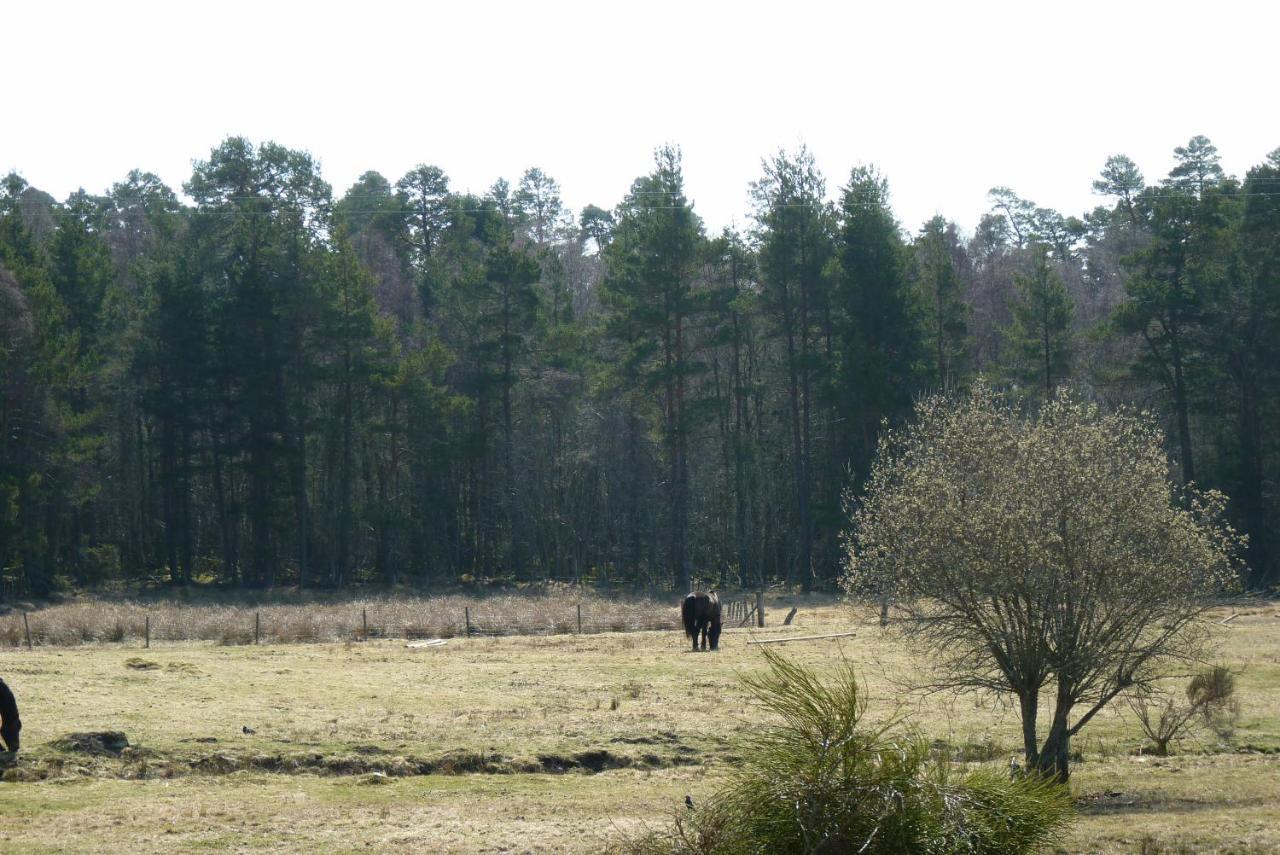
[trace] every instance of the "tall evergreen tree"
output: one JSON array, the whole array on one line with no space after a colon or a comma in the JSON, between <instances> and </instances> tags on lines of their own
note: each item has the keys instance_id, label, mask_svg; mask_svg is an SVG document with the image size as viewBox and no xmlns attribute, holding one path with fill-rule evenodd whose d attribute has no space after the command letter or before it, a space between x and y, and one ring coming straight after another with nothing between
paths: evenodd
<instances>
[{"instance_id":1,"label":"tall evergreen tree","mask_svg":"<svg viewBox=\"0 0 1280 855\"><path fill-rule=\"evenodd\" d=\"M968 330L966 320L967 311L953 253L956 247L954 232L940 215L927 221L914 244L917 299L923 321L924 338L930 355L931 379L938 389L956 388L964 374L965 343Z\"/></svg>"},{"instance_id":2,"label":"tall evergreen tree","mask_svg":"<svg viewBox=\"0 0 1280 855\"><path fill-rule=\"evenodd\" d=\"M831 219L825 197L825 183L810 152L803 147L794 155L780 153L764 164L764 176L752 185L758 231L760 272L767 307L785 350L784 366L788 395L792 462L797 515L796 572L806 590L814 580L815 525L814 520L815 485L815 397L824 378L822 353L828 352L831 340L828 264L832 256ZM823 567L825 576L834 568Z\"/></svg>"},{"instance_id":3,"label":"tall evergreen tree","mask_svg":"<svg viewBox=\"0 0 1280 855\"><path fill-rule=\"evenodd\" d=\"M1160 382L1169 394L1183 482L1195 481L1194 449L1191 422L1192 399L1204 345L1204 334L1225 280L1223 229L1225 212L1230 200L1218 191L1216 177L1221 175L1213 146L1203 137L1194 137L1189 145L1174 150L1179 163L1160 187L1148 189L1138 196L1138 208L1149 237L1144 247L1130 257L1125 285L1127 300L1117 308L1116 320L1121 330L1140 336L1146 348L1134 368Z\"/></svg>"},{"instance_id":4,"label":"tall evergreen tree","mask_svg":"<svg viewBox=\"0 0 1280 855\"><path fill-rule=\"evenodd\" d=\"M693 280L703 238L702 224L685 196L680 150L666 145L655 152L655 171L637 179L620 207L613 239L606 251L606 271L602 286L610 313L608 332L621 351L620 379L656 396L667 466L668 533L668 572L681 589L689 587L691 567L687 545L689 516L689 449L692 426L688 397L690 380L697 367L691 356L690 326L700 308Z\"/></svg>"},{"instance_id":5,"label":"tall evergreen tree","mask_svg":"<svg viewBox=\"0 0 1280 855\"><path fill-rule=\"evenodd\" d=\"M843 455L858 482L867 477L883 420L899 420L910 411L913 396L920 387L923 355L919 321L912 299L907 271L907 251L889 204L888 183L877 171L864 167L854 169L842 193L837 247L839 267L835 285L838 347L834 391L839 420L845 427L836 434L844 438Z\"/></svg>"},{"instance_id":6,"label":"tall evergreen tree","mask_svg":"<svg viewBox=\"0 0 1280 855\"><path fill-rule=\"evenodd\" d=\"M1009 343L1007 369L1011 376L1025 383L1046 401L1051 399L1055 388L1066 380L1070 367L1073 348L1072 323L1074 307L1061 278L1051 265L1046 246L1033 247L1032 269L1029 273L1014 275L1018 291L1012 307L1013 323L1005 330Z\"/></svg>"},{"instance_id":7,"label":"tall evergreen tree","mask_svg":"<svg viewBox=\"0 0 1280 855\"><path fill-rule=\"evenodd\" d=\"M286 504L292 504L294 568L300 585L310 583L309 555L311 530L307 485L307 433L310 427L309 387L314 379L312 353L306 346L306 331L312 320L319 255L314 254L329 216L331 192L309 155L268 142L256 148L245 139L231 137L212 152L209 161L198 162L185 190L197 203L202 272L210 289L221 292L215 336L224 378L224 416L232 425L243 420L232 443L244 453L249 495L246 503L250 528L250 583L269 587L276 582L281 542L290 542L276 524ZM288 485L288 499L278 491L281 484Z\"/></svg>"}]
</instances>

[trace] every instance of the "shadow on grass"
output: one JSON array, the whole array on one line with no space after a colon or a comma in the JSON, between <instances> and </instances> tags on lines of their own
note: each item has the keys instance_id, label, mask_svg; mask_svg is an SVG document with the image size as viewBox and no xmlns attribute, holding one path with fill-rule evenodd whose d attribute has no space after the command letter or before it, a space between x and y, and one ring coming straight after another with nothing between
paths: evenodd
<instances>
[{"instance_id":1,"label":"shadow on grass","mask_svg":"<svg viewBox=\"0 0 1280 855\"><path fill-rule=\"evenodd\" d=\"M1123 814L1151 814L1158 813L1189 814L1221 810L1225 808L1265 807L1275 805L1274 798L1259 796L1225 799L1198 799L1171 797L1155 794L1132 793L1110 791L1081 797L1076 800L1077 811L1083 816L1111 816Z\"/></svg>"}]
</instances>

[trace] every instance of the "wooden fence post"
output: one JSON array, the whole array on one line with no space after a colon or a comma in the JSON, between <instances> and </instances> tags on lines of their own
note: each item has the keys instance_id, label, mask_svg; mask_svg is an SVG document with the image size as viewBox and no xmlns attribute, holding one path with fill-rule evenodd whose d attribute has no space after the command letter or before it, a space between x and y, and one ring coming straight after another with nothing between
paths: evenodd
<instances>
[{"instance_id":1,"label":"wooden fence post","mask_svg":"<svg viewBox=\"0 0 1280 855\"><path fill-rule=\"evenodd\" d=\"M581 603L577 603L577 628L578 634L582 634L582 614Z\"/></svg>"},{"instance_id":2,"label":"wooden fence post","mask_svg":"<svg viewBox=\"0 0 1280 855\"><path fill-rule=\"evenodd\" d=\"M367 642L369 635L368 635L367 612L367 608L362 608L362 637L363 641Z\"/></svg>"},{"instance_id":3,"label":"wooden fence post","mask_svg":"<svg viewBox=\"0 0 1280 855\"><path fill-rule=\"evenodd\" d=\"M471 637L471 625L469 613L469 607L464 607L465 633L466 637Z\"/></svg>"},{"instance_id":4,"label":"wooden fence post","mask_svg":"<svg viewBox=\"0 0 1280 855\"><path fill-rule=\"evenodd\" d=\"M145 616L144 633L144 647L149 648L150 624L149 614Z\"/></svg>"},{"instance_id":5,"label":"wooden fence post","mask_svg":"<svg viewBox=\"0 0 1280 855\"><path fill-rule=\"evenodd\" d=\"M258 645L260 637L260 613L255 611L254 645Z\"/></svg>"},{"instance_id":6,"label":"wooden fence post","mask_svg":"<svg viewBox=\"0 0 1280 855\"><path fill-rule=\"evenodd\" d=\"M23 616L26 640L26 643L29 650L32 650L32 642L27 612L23 611Z\"/></svg>"},{"instance_id":7,"label":"wooden fence post","mask_svg":"<svg viewBox=\"0 0 1280 855\"><path fill-rule=\"evenodd\" d=\"M758 628L763 628L765 625L765 619L763 595L763 591L759 589L756 593L756 602L757 624Z\"/></svg>"}]
</instances>

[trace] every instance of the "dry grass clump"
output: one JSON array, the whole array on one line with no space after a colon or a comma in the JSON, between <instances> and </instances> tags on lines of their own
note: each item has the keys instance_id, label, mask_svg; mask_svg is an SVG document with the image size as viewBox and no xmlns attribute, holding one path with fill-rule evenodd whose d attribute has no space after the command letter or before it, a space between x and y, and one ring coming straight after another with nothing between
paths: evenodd
<instances>
[{"instance_id":1,"label":"dry grass clump","mask_svg":"<svg viewBox=\"0 0 1280 855\"><path fill-rule=\"evenodd\" d=\"M647 599L607 599L597 595L559 592L555 594L510 594L482 597L453 595L434 597L373 597L343 600L254 604L188 603L174 600L154 601L86 599L31 611L28 616L33 644L63 646L102 642L138 642L144 637L148 617L152 641L213 641L230 645L254 643L255 628L262 643L330 642L369 637L395 638L456 637L468 632L468 614L471 635L551 635L577 632L580 603L582 633L677 629L679 625L678 609L672 602ZM19 646L27 640L21 611L0 615L0 645Z\"/></svg>"}]
</instances>

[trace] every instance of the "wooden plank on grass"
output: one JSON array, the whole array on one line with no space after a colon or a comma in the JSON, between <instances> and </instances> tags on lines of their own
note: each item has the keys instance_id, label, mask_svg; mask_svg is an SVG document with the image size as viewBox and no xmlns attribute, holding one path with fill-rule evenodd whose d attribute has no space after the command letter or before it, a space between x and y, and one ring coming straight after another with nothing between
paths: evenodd
<instances>
[{"instance_id":1,"label":"wooden plank on grass","mask_svg":"<svg viewBox=\"0 0 1280 855\"><path fill-rule=\"evenodd\" d=\"M844 632L818 635L789 637L770 639L754 639L747 642L749 644L763 644L784 643L794 641L804 641L854 636L857 632Z\"/></svg>"}]
</instances>

